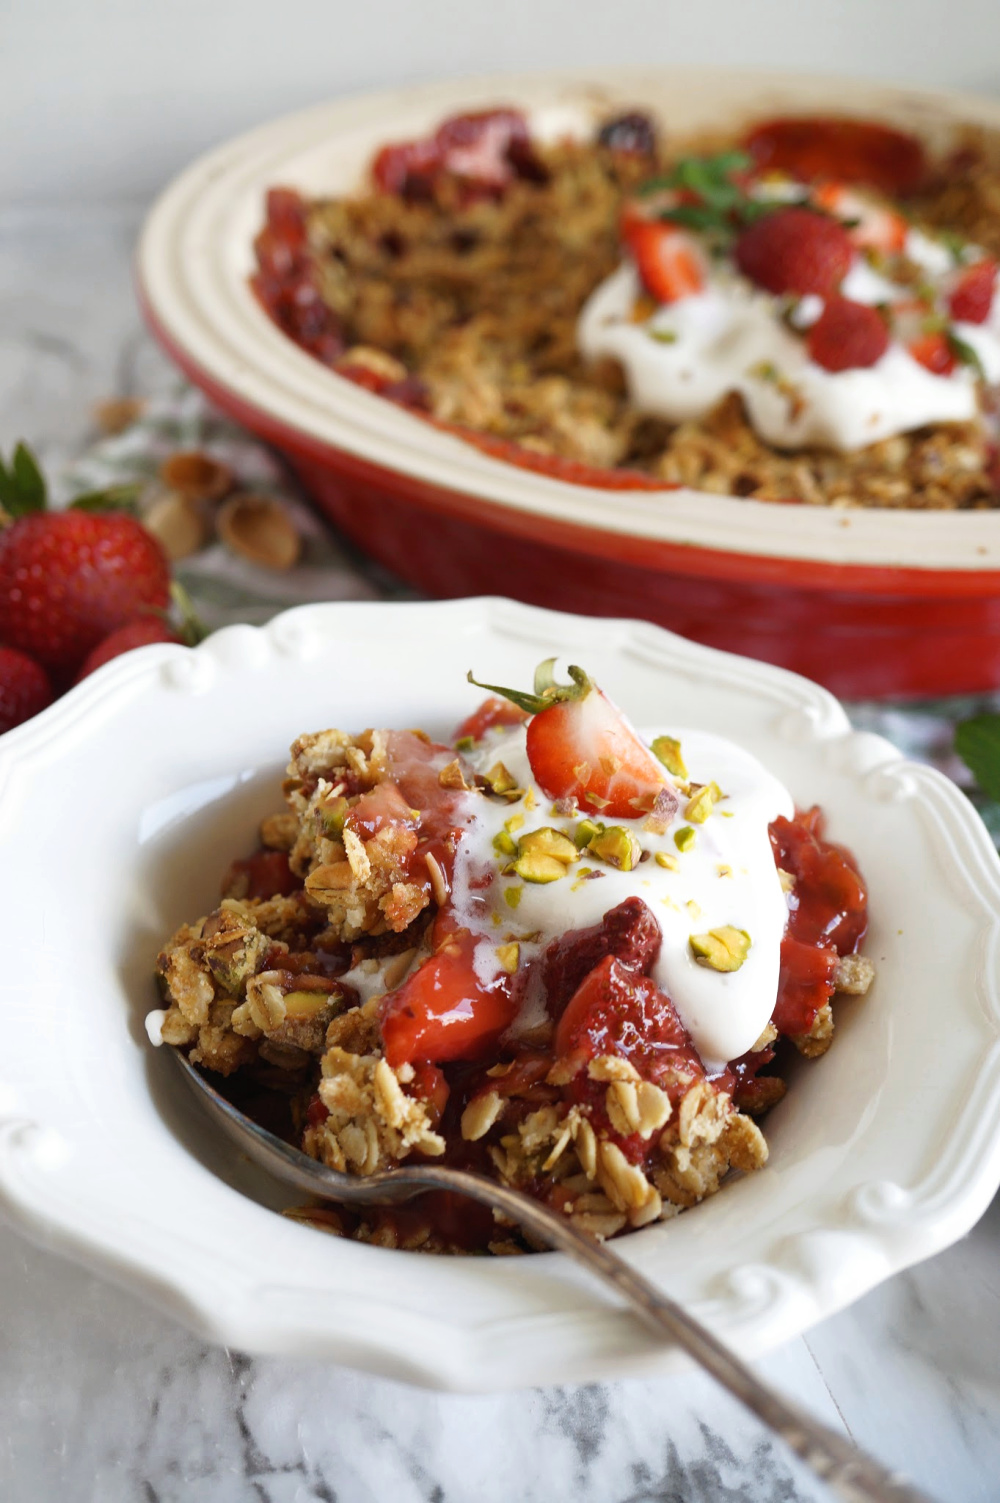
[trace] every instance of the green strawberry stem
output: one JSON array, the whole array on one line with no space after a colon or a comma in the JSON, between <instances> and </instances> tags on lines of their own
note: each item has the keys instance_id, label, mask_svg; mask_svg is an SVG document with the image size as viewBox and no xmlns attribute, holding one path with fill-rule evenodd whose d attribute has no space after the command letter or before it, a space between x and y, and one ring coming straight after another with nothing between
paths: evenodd
<instances>
[{"instance_id":1,"label":"green strawberry stem","mask_svg":"<svg viewBox=\"0 0 1000 1503\"><path fill-rule=\"evenodd\" d=\"M533 694L476 680L471 669L467 675L467 680L476 686L504 697L529 714L537 714L555 704L582 700L596 688L594 682L583 669L575 665L569 665L568 672L572 683L559 685L554 678L554 666L557 660L554 656L541 662L535 672Z\"/></svg>"}]
</instances>

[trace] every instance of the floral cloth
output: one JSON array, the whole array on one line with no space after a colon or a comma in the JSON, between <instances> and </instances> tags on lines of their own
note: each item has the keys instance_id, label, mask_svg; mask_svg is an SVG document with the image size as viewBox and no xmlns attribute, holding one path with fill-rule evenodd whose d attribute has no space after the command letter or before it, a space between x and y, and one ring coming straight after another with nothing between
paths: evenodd
<instances>
[{"instance_id":1,"label":"floral cloth","mask_svg":"<svg viewBox=\"0 0 1000 1503\"><path fill-rule=\"evenodd\" d=\"M135 481L155 482L161 461L179 450L199 449L232 469L240 487L280 498L304 541L301 562L283 573L262 568L234 555L219 542L175 566L175 573L188 592L201 619L212 629L236 622L262 623L278 612L297 604L325 600L416 598L416 593L368 558L319 519L273 451L217 412L195 388L181 384L175 391L151 401L139 418L120 435L102 440L62 474L56 497L65 501L82 492ZM1000 803L985 798L952 748L956 722L985 710L1000 710L1000 691L993 694L901 703L849 702L845 706L855 727L883 735L909 757L937 766L967 791L1000 846Z\"/></svg>"}]
</instances>

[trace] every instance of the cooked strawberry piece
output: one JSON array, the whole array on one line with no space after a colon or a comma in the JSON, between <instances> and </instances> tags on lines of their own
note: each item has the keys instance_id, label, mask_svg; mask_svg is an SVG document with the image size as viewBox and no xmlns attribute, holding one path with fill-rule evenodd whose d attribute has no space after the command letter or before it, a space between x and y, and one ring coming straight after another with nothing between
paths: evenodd
<instances>
[{"instance_id":1,"label":"cooked strawberry piece","mask_svg":"<svg viewBox=\"0 0 1000 1503\"><path fill-rule=\"evenodd\" d=\"M906 346L911 357L933 374L941 376L948 376L956 369L957 361L948 340L942 332L930 332L920 336Z\"/></svg>"},{"instance_id":2,"label":"cooked strawberry piece","mask_svg":"<svg viewBox=\"0 0 1000 1503\"><path fill-rule=\"evenodd\" d=\"M449 1099L450 1087L442 1071L436 1066L427 1062L419 1062L413 1065L413 1077L407 1087L408 1093L423 1100L427 1106L432 1125L437 1126L443 1115Z\"/></svg>"},{"instance_id":3,"label":"cooked strawberry piece","mask_svg":"<svg viewBox=\"0 0 1000 1503\"><path fill-rule=\"evenodd\" d=\"M396 784L390 780L384 780L361 795L345 814L343 823L364 841L369 840L386 828L393 826L415 827L418 819Z\"/></svg>"},{"instance_id":4,"label":"cooked strawberry piece","mask_svg":"<svg viewBox=\"0 0 1000 1503\"><path fill-rule=\"evenodd\" d=\"M419 811L420 838L425 841L447 841L456 829L462 826L462 806L468 795L461 790L442 786L439 777L441 769L456 757L453 748L427 740L410 731L391 731L386 734L386 752L388 769L405 804L410 808Z\"/></svg>"},{"instance_id":5,"label":"cooked strawberry piece","mask_svg":"<svg viewBox=\"0 0 1000 1503\"><path fill-rule=\"evenodd\" d=\"M812 195L813 203L838 219L847 222L844 226L852 243L860 249L872 249L891 254L904 249L908 226L902 215L886 206L874 203L839 183L821 184Z\"/></svg>"},{"instance_id":6,"label":"cooked strawberry piece","mask_svg":"<svg viewBox=\"0 0 1000 1503\"><path fill-rule=\"evenodd\" d=\"M269 227L293 246L299 248L304 247L306 240L306 204L301 194L295 189L277 187L269 190L266 196L266 217Z\"/></svg>"},{"instance_id":7,"label":"cooked strawberry piece","mask_svg":"<svg viewBox=\"0 0 1000 1503\"><path fill-rule=\"evenodd\" d=\"M373 178L378 190L411 199L427 198L431 196L434 177L442 165L442 155L436 140L434 138L385 145L377 154L372 165Z\"/></svg>"},{"instance_id":8,"label":"cooked strawberry piece","mask_svg":"<svg viewBox=\"0 0 1000 1503\"><path fill-rule=\"evenodd\" d=\"M744 142L760 170L780 170L807 182L826 178L872 185L888 195L907 194L919 187L927 174L927 161L923 145L916 137L879 123L861 120L819 116L777 118L755 125Z\"/></svg>"},{"instance_id":9,"label":"cooked strawberry piece","mask_svg":"<svg viewBox=\"0 0 1000 1503\"><path fill-rule=\"evenodd\" d=\"M629 1061L642 1077L655 1082L670 1078L676 1070L693 1079L704 1075L704 1069L669 997L648 977L637 974L613 955L607 955L590 973L574 993L560 1019L553 1044L556 1058L578 1061L615 1054Z\"/></svg>"},{"instance_id":10,"label":"cooked strawberry piece","mask_svg":"<svg viewBox=\"0 0 1000 1503\"><path fill-rule=\"evenodd\" d=\"M305 1114L307 1124L313 1127L320 1126L329 1116L329 1110L316 1092L309 1100Z\"/></svg>"},{"instance_id":11,"label":"cooked strawberry piece","mask_svg":"<svg viewBox=\"0 0 1000 1503\"><path fill-rule=\"evenodd\" d=\"M794 876L795 884L789 895L789 934L805 943L829 946L842 955L854 952L865 933L867 926L867 888L846 848L822 840L822 821L817 809L790 820L780 817L770 825L770 838L776 866Z\"/></svg>"},{"instance_id":12,"label":"cooked strawberry piece","mask_svg":"<svg viewBox=\"0 0 1000 1503\"><path fill-rule=\"evenodd\" d=\"M263 850L246 859L233 861L222 884L223 895L258 900L265 900L278 895L287 896L302 888L302 880L291 870L286 852Z\"/></svg>"},{"instance_id":13,"label":"cooked strawberry piece","mask_svg":"<svg viewBox=\"0 0 1000 1503\"><path fill-rule=\"evenodd\" d=\"M53 697L51 683L45 670L27 654L13 648L0 646L0 734L10 730L36 715L50 703Z\"/></svg>"},{"instance_id":14,"label":"cooked strawberry piece","mask_svg":"<svg viewBox=\"0 0 1000 1503\"><path fill-rule=\"evenodd\" d=\"M984 258L964 269L952 291L949 300L949 307L952 317L959 321L978 324L984 323L990 315L996 288L998 264L991 258Z\"/></svg>"},{"instance_id":15,"label":"cooked strawberry piece","mask_svg":"<svg viewBox=\"0 0 1000 1503\"><path fill-rule=\"evenodd\" d=\"M526 144L530 138L524 116L516 110L501 108L455 116L442 123L434 138L446 171L481 185L496 188L504 186L514 175L510 150L515 142Z\"/></svg>"},{"instance_id":16,"label":"cooked strawberry piece","mask_svg":"<svg viewBox=\"0 0 1000 1503\"><path fill-rule=\"evenodd\" d=\"M781 1035L804 1035L809 1033L818 1011L832 996L839 957L835 949L800 940L787 934L782 941L777 1002L771 1019Z\"/></svg>"},{"instance_id":17,"label":"cooked strawberry piece","mask_svg":"<svg viewBox=\"0 0 1000 1503\"><path fill-rule=\"evenodd\" d=\"M435 952L394 992L387 997L381 1023L384 1056L391 1067L421 1061L433 1063L481 1058L512 1021L517 1006L512 996L511 978L502 970L492 981L482 983L475 969L475 953L478 944L489 945L489 941L479 940L466 929L456 929L448 911L441 911L434 927Z\"/></svg>"},{"instance_id":18,"label":"cooked strawberry piece","mask_svg":"<svg viewBox=\"0 0 1000 1503\"><path fill-rule=\"evenodd\" d=\"M828 371L834 372L873 366L888 349L889 335L885 321L874 307L839 297L829 299L819 319L808 330L807 345L810 358Z\"/></svg>"},{"instance_id":19,"label":"cooked strawberry piece","mask_svg":"<svg viewBox=\"0 0 1000 1503\"><path fill-rule=\"evenodd\" d=\"M651 296L660 303L671 303L700 292L705 283L705 271L701 253L695 241L683 229L666 222L635 217L626 220L623 228L626 244L635 262L642 283Z\"/></svg>"},{"instance_id":20,"label":"cooked strawberry piece","mask_svg":"<svg viewBox=\"0 0 1000 1503\"><path fill-rule=\"evenodd\" d=\"M491 696L458 726L452 738L455 743L468 737L475 741L479 741L494 727L513 726L524 722L528 717L527 712L500 696Z\"/></svg>"},{"instance_id":21,"label":"cooked strawberry piece","mask_svg":"<svg viewBox=\"0 0 1000 1503\"><path fill-rule=\"evenodd\" d=\"M773 293L814 294L827 299L835 292L850 266L854 250L846 230L836 221L805 207L789 206L766 215L742 231L736 243L734 255L739 268L752 282Z\"/></svg>"},{"instance_id":22,"label":"cooked strawberry piece","mask_svg":"<svg viewBox=\"0 0 1000 1503\"><path fill-rule=\"evenodd\" d=\"M608 956L614 957L624 968L637 974L647 973L658 955L662 941L662 931L648 905L634 895L607 912L599 924L567 933L549 943L542 958L542 975L549 1015L556 1021L560 1018L572 998L589 974Z\"/></svg>"}]
</instances>

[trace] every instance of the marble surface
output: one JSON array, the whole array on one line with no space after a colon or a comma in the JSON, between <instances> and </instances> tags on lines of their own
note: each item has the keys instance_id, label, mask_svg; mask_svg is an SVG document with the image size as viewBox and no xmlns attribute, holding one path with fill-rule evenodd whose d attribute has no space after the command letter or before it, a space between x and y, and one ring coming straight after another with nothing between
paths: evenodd
<instances>
[{"instance_id":1,"label":"marble surface","mask_svg":"<svg viewBox=\"0 0 1000 1503\"><path fill-rule=\"evenodd\" d=\"M7 1503L378 1503L509 1503L818 1503L826 1495L740 1410L700 1375L471 1398L422 1392L322 1364L216 1350L99 1278L33 1245L0 1224L0 1497ZM759 1369L825 1419L910 1476L942 1503L992 1503L1000 1492L1000 1199L970 1236L940 1256L890 1281L845 1312L761 1362ZM26 437L53 469L91 440L90 407L104 396L161 390L172 374L141 329L131 295L129 260L142 206L120 204L24 208L0 213L0 450Z\"/></svg>"}]
</instances>

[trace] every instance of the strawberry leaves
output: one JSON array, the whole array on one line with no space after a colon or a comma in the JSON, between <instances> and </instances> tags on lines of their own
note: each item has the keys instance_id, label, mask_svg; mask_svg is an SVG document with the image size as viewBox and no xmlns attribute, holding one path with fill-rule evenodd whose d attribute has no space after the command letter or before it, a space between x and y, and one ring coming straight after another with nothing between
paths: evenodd
<instances>
[{"instance_id":1,"label":"strawberry leaves","mask_svg":"<svg viewBox=\"0 0 1000 1503\"><path fill-rule=\"evenodd\" d=\"M0 507L13 519L46 509L47 491L46 483L35 456L23 441L17 444L11 460L7 464L0 455Z\"/></svg>"}]
</instances>

